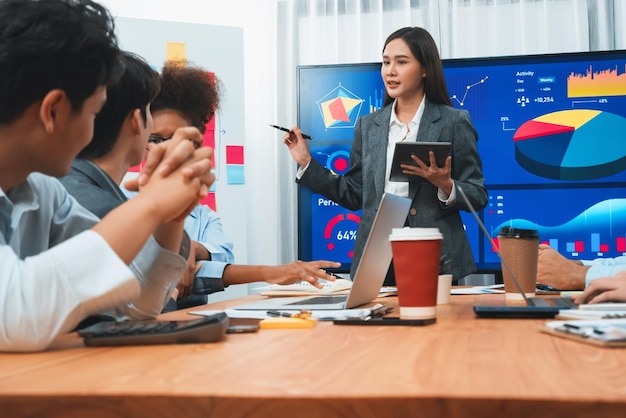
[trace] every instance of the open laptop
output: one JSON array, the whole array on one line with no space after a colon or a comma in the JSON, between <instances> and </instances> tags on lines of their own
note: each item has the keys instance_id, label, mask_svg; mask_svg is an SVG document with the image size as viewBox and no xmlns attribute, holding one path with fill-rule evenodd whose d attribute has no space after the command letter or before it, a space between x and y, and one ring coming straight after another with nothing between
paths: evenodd
<instances>
[{"instance_id":1,"label":"open laptop","mask_svg":"<svg viewBox=\"0 0 626 418\"><path fill-rule=\"evenodd\" d=\"M507 271L526 303L526 306L504 306L480 305L474 306L474 311L476 316L482 318L553 318L558 314L560 310L576 308L578 307L571 298L555 297L556 298L527 297L521 287L517 278L504 259L503 260L499 250L485 226L478 216L471 203L459 185L457 189L473 215L481 229L487 238L500 259L502 265Z\"/></svg>"},{"instance_id":2,"label":"open laptop","mask_svg":"<svg viewBox=\"0 0 626 418\"><path fill-rule=\"evenodd\" d=\"M353 308L370 302L378 296L380 290L392 259L391 245L388 238L394 228L400 228L404 226L411 204L411 200L407 198L385 193L382 198L362 255L360 262L356 270L352 286L348 295L327 295L300 297L286 297L270 298L252 303L235 306L232 309L243 310L298 310L302 309L315 310L337 310Z\"/></svg>"}]
</instances>

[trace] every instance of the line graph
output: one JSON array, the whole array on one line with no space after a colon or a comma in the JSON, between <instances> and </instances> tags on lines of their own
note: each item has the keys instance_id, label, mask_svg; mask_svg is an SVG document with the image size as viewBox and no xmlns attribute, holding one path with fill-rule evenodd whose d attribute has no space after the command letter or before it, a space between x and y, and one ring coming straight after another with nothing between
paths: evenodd
<instances>
[{"instance_id":1,"label":"line graph","mask_svg":"<svg viewBox=\"0 0 626 418\"><path fill-rule=\"evenodd\" d=\"M456 93L449 98L457 102L459 106L463 107L465 105L465 101L469 92L472 88L480 85L485 83L487 81L488 77L489 76L485 76L485 77L478 81L478 82L468 85L466 85L465 91L462 98L459 101L459 97Z\"/></svg>"}]
</instances>

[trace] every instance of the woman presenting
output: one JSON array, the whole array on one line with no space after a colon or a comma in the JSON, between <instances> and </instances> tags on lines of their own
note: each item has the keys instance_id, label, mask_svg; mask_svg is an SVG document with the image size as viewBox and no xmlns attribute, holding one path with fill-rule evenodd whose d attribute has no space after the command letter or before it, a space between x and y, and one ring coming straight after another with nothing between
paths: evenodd
<instances>
[{"instance_id":1,"label":"woman presenting","mask_svg":"<svg viewBox=\"0 0 626 418\"><path fill-rule=\"evenodd\" d=\"M351 210L363 209L357 234L351 272L353 276L360 259L383 193L390 193L411 198L412 204L406 223L410 227L439 228L444 237L442 245L442 269L451 274L456 281L476 271L474 259L460 216L459 210L470 210L463 200L458 198L456 188L461 187L476 210L484 209L487 202L487 193L483 183L482 165L477 149L477 135L467 111L453 108L446 88L441 61L434 40L426 30L418 27L405 27L391 34L384 43L381 71L386 90L384 107L377 112L361 117L356 123L350 157L350 168L343 176L334 174L312 158L306 141L296 126L282 140L299 166L297 182ZM422 176L427 182L389 182L389 175L395 144L402 141L433 142L452 142L451 154L443 167L438 167L432 150L429 165L413 155L416 165L402 165L403 173ZM394 285L392 268L384 284Z\"/></svg>"}]
</instances>

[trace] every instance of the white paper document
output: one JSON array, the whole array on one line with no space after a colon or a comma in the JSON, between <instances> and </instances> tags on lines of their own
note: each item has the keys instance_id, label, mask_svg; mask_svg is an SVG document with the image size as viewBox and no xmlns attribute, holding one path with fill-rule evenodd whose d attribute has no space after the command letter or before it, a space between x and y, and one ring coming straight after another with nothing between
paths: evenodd
<instances>
[{"instance_id":1,"label":"white paper document","mask_svg":"<svg viewBox=\"0 0 626 418\"><path fill-rule=\"evenodd\" d=\"M589 320L594 319L626 319L626 310L592 310L570 309L566 309L564 310L560 310L557 316L558 319L585 319Z\"/></svg>"},{"instance_id":2,"label":"white paper document","mask_svg":"<svg viewBox=\"0 0 626 418\"><path fill-rule=\"evenodd\" d=\"M308 282L304 281L289 285L283 285L275 284L259 288L261 289L260 294L266 296L303 296L333 293L333 294L348 293L353 283L351 280L340 278L338 278L334 281L319 280L323 287L321 289L314 286Z\"/></svg>"},{"instance_id":3,"label":"white paper document","mask_svg":"<svg viewBox=\"0 0 626 418\"><path fill-rule=\"evenodd\" d=\"M451 288L451 295L472 295L490 293L505 293L503 284L495 284L497 285L483 286L477 286L465 288Z\"/></svg>"}]
</instances>

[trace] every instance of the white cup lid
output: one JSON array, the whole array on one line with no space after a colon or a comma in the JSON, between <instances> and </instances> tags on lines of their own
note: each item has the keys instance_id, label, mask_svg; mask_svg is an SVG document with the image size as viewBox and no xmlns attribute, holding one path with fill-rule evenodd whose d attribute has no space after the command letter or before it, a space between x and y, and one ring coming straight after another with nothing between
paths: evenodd
<instances>
[{"instance_id":1,"label":"white cup lid","mask_svg":"<svg viewBox=\"0 0 626 418\"><path fill-rule=\"evenodd\" d=\"M403 228L393 228L388 240L393 241L422 240L429 240L444 239L438 228L419 228L405 227Z\"/></svg>"}]
</instances>

